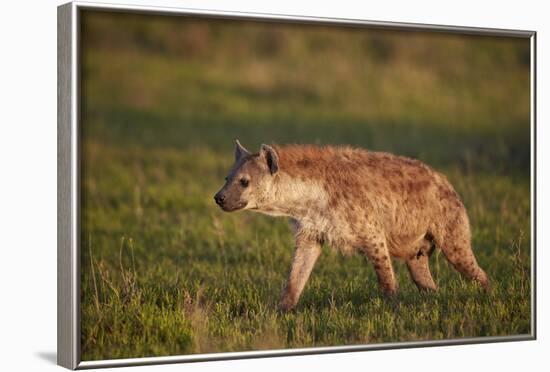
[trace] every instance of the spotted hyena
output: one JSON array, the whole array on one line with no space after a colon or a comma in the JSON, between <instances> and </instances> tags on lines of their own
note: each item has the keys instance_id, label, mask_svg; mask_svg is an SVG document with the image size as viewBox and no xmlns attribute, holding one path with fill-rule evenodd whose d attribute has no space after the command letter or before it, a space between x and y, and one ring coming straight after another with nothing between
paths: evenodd
<instances>
[{"instance_id":1,"label":"spotted hyena","mask_svg":"<svg viewBox=\"0 0 550 372\"><path fill-rule=\"evenodd\" d=\"M429 258L435 247L440 248L453 267L466 277L474 280L487 290L489 282L486 274L477 263L471 248L471 236L469 222L465 208L458 195L445 177L419 161L391 154L348 147L301 145L274 146L262 145L259 152L252 154L236 141L235 162L226 179L226 183L213 199L225 211L250 210L274 216L288 216L295 235L295 250L289 277L283 290L279 306L284 312L292 309L297 302L321 250L323 242L345 253L360 252L373 264L381 290L388 295L396 294L398 286L390 258L404 259L414 283L422 290L437 290L429 269Z\"/></svg>"}]
</instances>

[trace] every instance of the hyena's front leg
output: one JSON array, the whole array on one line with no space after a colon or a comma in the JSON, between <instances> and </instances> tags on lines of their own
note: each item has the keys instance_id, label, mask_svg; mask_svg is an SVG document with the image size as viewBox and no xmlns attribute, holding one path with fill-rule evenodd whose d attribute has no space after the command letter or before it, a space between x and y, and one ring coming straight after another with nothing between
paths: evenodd
<instances>
[{"instance_id":1,"label":"hyena's front leg","mask_svg":"<svg viewBox=\"0 0 550 372\"><path fill-rule=\"evenodd\" d=\"M287 282L282 293L279 308L281 311L286 312L294 308L298 301L301 293L321 252L321 246L317 241L299 236L296 240L296 245L290 272Z\"/></svg>"},{"instance_id":2,"label":"hyena's front leg","mask_svg":"<svg viewBox=\"0 0 550 372\"><path fill-rule=\"evenodd\" d=\"M397 293L398 285L395 276L386 240L384 236L380 235L366 241L363 250L369 261L372 262L376 272L379 285L382 291L385 295L392 296Z\"/></svg>"}]
</instances>

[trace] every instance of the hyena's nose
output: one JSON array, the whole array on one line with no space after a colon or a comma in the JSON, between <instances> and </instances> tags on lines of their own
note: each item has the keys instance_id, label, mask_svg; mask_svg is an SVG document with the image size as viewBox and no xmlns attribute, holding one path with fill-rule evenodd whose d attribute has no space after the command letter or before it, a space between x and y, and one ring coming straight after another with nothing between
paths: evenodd
<instances>
[{"instance_id":1,"label":"hyena's nose","mask_svg":"<svg viewBox=\"0 0 550 372\"><path fill-rule=\"evenodd\" d=\"M214 198L215 202L219 205L223 204L224 200L225 200L225 196L222 194L219 193L214 196Z\"/></svg>"}]
</instances>

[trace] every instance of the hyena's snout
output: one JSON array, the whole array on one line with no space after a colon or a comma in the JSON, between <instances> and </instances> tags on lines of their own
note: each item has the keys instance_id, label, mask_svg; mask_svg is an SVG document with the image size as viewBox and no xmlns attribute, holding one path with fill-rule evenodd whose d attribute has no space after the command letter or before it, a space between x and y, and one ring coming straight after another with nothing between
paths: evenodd
<instances>
[{"instance_id":1,"label":"hyena's snout","mask_svg":"<svg viewBox=\"0 0 550 372\"><path fill-rule=\"evenodd\" d=\"M225 194L220 191L221 192L216 193L214 197L215 202L220 206L223 206L226 199L226 198Z\"/></svg>"},{"instance_id":2,"label":"hyena's snout","mask_svg":"<svg viewBox=\"0 0 550 372\"><path fill-rule=\"evenodd\" d=\"M243 209L248 205L247 201L243 200L239 195L235 195L235 193L230 190L222 189L213 197L216 203L223 211L227 212L231 212Z\"/></svg>"}]
</instances>

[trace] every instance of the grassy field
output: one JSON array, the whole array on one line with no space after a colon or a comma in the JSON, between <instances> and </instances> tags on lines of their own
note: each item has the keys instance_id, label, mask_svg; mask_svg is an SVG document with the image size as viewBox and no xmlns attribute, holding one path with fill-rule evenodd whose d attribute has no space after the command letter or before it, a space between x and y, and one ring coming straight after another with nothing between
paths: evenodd
<instances>
[{"instance_id":1,"label":"grassy field","mask_svg":"<svg viewBox=\"0 0 550 372\"><path fill-rule=\"evenodd\" d=\"M335 30L301 25L271 27L257 23L192 21L182 18L151 17L89 13L83 16L82 63L82 270L81 316L83 360L371 343L524 334L530 331L529 42L520 40L350 29ZM461 278L437 250L430 264L440 292L433 294L418 293L401 262L394 262L400 285L398 300L389 303L379 293L373 268L360 256L343 257L326 246L295 312L280 315L275 309L290 263L294 242L285 220L248 213L225 214L211 200L232 163L233 140L237 138L252 151L264 143L350 144L419 158L447 175L463 199L471 219L474 250L480 264L492 279L493 291L487 295Z\"/></svg>"}]
</instances>

